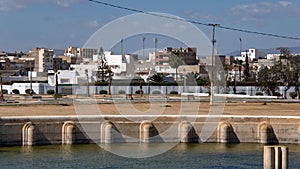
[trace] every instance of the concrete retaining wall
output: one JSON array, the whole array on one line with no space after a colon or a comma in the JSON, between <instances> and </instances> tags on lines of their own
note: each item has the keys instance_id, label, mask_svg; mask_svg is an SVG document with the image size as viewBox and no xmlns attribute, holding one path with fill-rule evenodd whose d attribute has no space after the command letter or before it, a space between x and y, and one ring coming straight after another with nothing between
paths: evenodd
<instances>
[{"instance_id":1,"label":"concrete retaining wall","mask_svg":"<svg viewBox=\"0 0 300 169\"><path fill-rule=\"evenodd\" d=\"M207 139L202 137L206 131L202 131L203 127L207 123L204 123L205 118L200 117L194 122L189 121L187 117L162 117L163 120L148 121L138 117L135 123L124 118L112 116L100 117L82 117L78 120L77 116L55 117L48 117L2 117L0 123L0 145L4 146L13 145L35 145L58 144L91 143L137 142L142 142L146 143L153 142L220 142L224 143L239 142L244 142L268 144L277 143L291 143L298 144L300 141L300 119L296 118L288 118L246 117L222 117L221 121L211 122L212 133Z\"/></svg>"}]
</instances>

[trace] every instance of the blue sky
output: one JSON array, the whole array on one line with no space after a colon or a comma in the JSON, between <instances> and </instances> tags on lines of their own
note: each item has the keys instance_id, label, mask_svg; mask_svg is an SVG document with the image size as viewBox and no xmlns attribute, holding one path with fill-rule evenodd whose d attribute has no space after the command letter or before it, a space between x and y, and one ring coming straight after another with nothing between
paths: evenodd
<instances>
[{"instance_id":1,"label":"blue sky","mask_svg":"<svg viewBox=\"0 0 300 169\"><path fill-rule=\"evenodd\" d=\"M83 46L85 42L93 33L104 25L113 20L126 15L133 14L133 12L113 8L90 2L87 0L0 0L0 50L9 51L27 51L34 47L45 47L57 49L63 49L68 46ZM224 26L289 36L296 37L300 37L300 2L295 0L284 1L238 0L189 0L185 1L163 0L101 0L101 1L146 11L168 13L187 19L191 19L205 23L218 23ZM240 46L239 38L242 38L242 43L243 49L250 48L270 48L282 46L294 47L295 46L300 46L300 41L282 39L276 38L230 31L217 28L216 35L217 41L216 48L219 54L224 54L233 51L239 50ZM197 25L210 39L212 30L208 27Z\"/></svg>"}]
</instances>

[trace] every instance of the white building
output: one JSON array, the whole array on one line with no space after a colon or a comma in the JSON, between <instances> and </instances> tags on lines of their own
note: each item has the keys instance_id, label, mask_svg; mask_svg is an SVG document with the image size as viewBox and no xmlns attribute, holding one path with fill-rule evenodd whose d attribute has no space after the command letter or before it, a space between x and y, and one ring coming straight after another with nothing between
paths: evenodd
<instances>
[{"instance_id":1,"label":"white building","mask_svg":"<svg viewBox=\"0 0 300 169\"><path fill-rule=\"evenodd\" d=\"M97 81L97 77L95 72L97 71L97 65L93 64L85 65L82 64L78 65L72 65L70 66L70 70L58 70L57 72L51 71L53 70L48 71L48 84L51 86L55 86L56 84L56 77L57 79L57 84L60 85L79 84L86 84L88 79L89 84L90 83L93 83Z\"/></svg>"},{"instance_id":2,"label":"white building","mask_svg":"<svg viewBox=\"0 0 300 169\"><path fill-rule=\"evenodd\" d=\"M266 56L264 52L260 52L259 50L255 49L250 49L244 52L241 52L241 56L236 57L234 58L240 60L245 61L246 59L247 54L250 61L256 60L264 58L266 58Z\"/></svg>"},{"instance_id":3,"label":"white building","mask_svg":"<svg viewBox=\"0 0 300 169\"><path fill-rule=\"evenodd\" d=\"M104 52L105 58L107 62L107 63L111 68L111 69L115 76L134 76L135 69L134 67L135 57L132 55L124 54L126 55L116 55L111 52ZM93 55L93 60L96 64L98 62L99 58L99 56L97 55Z\"/></svg>"},{"instance_id":4,"label":"white building","mask_svg":"<svg viewBox=\"0 0 300 169\"><path fill-rule=\"evenodd\" d=\"M75 84L86 83L88 78L89 83L93 83L100 80L97 76L98 68L98 55L93 55L93 62L86 64L76 64L70 65L70 70L58 70L56 74L54 71L49 71L48 74L48 81L49 85L54 86L55 86L56 82L56 75L58 79L58 84ZM134 77L135 75L135 70L134 63L135 57L131 55L114 55L110 52L104 52L107 63L111 68L113 74L112 78L115 79L120 79L120 77Z\"/></svg>"},{"instance_id":5,"label":"white building","mask_svg":"<svg viewBox=\"0 0 300 169\"><path fill-rule=\"evenodd\" d=\"M270 60L278 60L281 54L267 54L267 59Z\"/></svg>"}]
</instances>

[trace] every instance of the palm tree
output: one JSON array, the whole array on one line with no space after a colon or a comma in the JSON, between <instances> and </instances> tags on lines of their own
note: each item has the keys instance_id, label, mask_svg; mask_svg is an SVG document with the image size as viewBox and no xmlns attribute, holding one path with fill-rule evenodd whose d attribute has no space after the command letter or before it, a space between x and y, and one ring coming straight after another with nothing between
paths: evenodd
<instances>
[{"instance_id":1,"label":"palm tree","mask_svg":"<svg viewBox=\"0 0 300 169\"><path fill-rule=\"evenodd\" d=\"M242 65L243 61L241 60L236 59L236 60L233 61L234 65L234 67L238 67L239 69L239 80L241 83L241 75Z\"/></svg>"},{"instance_id":2,"label":"palm tree","mask_svg":"<svg viewBox=\"0 0 300 169\"><path fill-rule=\"evenodd\" d=\"M180 58L178 53L172 52L169 58L169 66L170 64L171 68L175 68L176 72L175 75L175 79L177 82L178 71L178 67L183 64L183 62L181 58Z\"/></svg>"},{"instance_id":3,"label":"palm tree","mask_svg":"<svg viewBox=\"0 0 300 169\"><path fill-rule=\"evenodd\" d=\"M150 79L150 80L154 82L159 82L157 83L162 82L163 82L163 75L159 74L155 74L151 76Z\"/></svg>"}]
</instances>

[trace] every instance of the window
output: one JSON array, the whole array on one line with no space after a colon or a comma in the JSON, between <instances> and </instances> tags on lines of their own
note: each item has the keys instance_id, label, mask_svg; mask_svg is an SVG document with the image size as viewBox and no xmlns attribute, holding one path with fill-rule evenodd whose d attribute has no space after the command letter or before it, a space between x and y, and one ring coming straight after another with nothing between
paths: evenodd
<instances>
[{"instance_id":1,"label":"window","mask_svg":"<svg viewBox=\"0 0 300 169\"><path fill-rule=\"evenodd\" d=\"M61 78L60 80L61 84L69 84L70 83L70 79L65 79Z\"/></svg>"}]
</instances>

